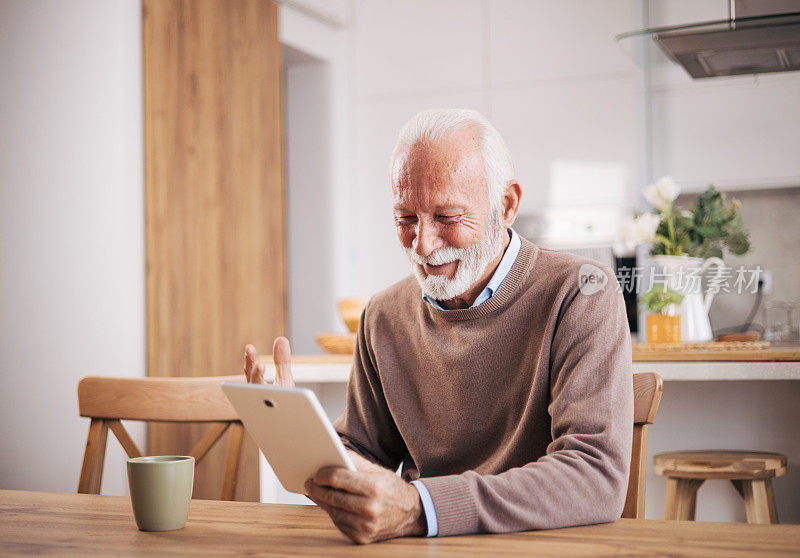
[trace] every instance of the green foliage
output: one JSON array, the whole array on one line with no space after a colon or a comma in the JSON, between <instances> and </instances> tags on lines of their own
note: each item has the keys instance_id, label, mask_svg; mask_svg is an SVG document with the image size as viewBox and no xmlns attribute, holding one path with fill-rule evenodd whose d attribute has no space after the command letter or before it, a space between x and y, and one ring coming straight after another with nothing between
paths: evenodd
<instances>
[{"instance_id":1,"label":"green foliage","mask_svg":"<svg viewBox=\"0 0 800 558\"><path fill-rule=\"evenodd\" d=\"M681 293L669 288L666 285L661 284L657 285L653 285L649 291L640 297L640 304L649 310L654 313L660 313L670 304L680 304L684 297Z\"/></svg>"},{"instance_id":2,"label":"green foliage","mask_svg":"<svg viewBox=\"0 0 800 558\"><path fill-rule=\"evenodd\" d=\"M741 203L735 199L728 201L724 193L719 191L711 184L700 196L692 209L688 211L680 211L670 207L662 213L662 219L656 231L656 236L651 251L651 255L685 255L702 258L723 257L725 248L735 255L742 255L748 252L750 248L749 234L744 227L743 220L738 212Z\"/></svg>"}]
</instances>

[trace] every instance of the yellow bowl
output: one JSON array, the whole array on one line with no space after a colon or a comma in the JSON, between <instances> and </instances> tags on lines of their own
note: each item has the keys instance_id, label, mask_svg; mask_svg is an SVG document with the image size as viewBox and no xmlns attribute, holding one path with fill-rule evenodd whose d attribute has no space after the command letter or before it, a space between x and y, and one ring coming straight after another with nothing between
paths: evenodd
<instances>
[{"instance_id":1,"label":"yellow bowl","mask_svg":"<svg viewBox=\"0 0 800 558\"><path fill-rule=\"evenodd\" d=\"M351 333L355 333L357 330L359 321L361 314L369 299L364 297L358 298L339 299L338 303L339 313L348 329Z\"/></svg>"},{"instance_id":2,"label":"yellow bowl","mask_svg":"<svg viewBox=\"0 0 800 558\"><path fill-rule=\"evenodd\" d=\"M332 334L316 334L316 340L319 345L329 353L336 354L348 354L352 355L354 352L356 340L356 333L342 334Z\"/></svg>"}]
</instances>

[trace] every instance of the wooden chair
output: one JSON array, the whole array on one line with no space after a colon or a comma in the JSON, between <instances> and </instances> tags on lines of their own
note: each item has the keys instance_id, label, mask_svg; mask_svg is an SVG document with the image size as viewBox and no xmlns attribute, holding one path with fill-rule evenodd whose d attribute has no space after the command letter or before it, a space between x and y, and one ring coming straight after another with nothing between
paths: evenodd
<instances>
[{"instance_id":1,"label":"wooden chair","mask_svg":"<svg viewBox=\"0 0 800 558\"><path fill-rule=\"evenodd\" d=\"M243 435L243 428L238 416L221 389L221 381L244 381L243 375L225 377L171 378L131 378L83 377L78 384L79 414L91 419L78 489L79 493L100 494L108 429L112 431L129 457L139 457L143 455L120 421L215 423L189 452L198 463L222 436L230 429L221 494L221 500L233 500L234 496Z\"/></svg>"},{"instance_id":2,"label":"wooden chair","mask_svg":"<svg viewBox=\"0 0 800 558\"><path fill-rule=\"evenodd\" d=\"M626 499L621 518L644 518L647 457L647 437L648 425L654 423L663 390L663 383L661 377L654 373L639 373L633 375L634 407L634 419L632 453L630 472Z\"/></svg>"},{"instance_id":3,"label":"wooden chair","mask_svg":"<svg viewBox=\"0 0 800 558\"><path fill-rule=\"evenodd\" d=\"M778 522L771 478L785 474L787 465L787 457L783 454L741 451L705 450L703 451L685 451L661 453L654 456L654 473L668 477L667 493L665 507L665 519L680 520L694 520L698 489L706 480L717 479L729 480L744 499L748 523L765 524Z\"/></svg>"}]
</instances>

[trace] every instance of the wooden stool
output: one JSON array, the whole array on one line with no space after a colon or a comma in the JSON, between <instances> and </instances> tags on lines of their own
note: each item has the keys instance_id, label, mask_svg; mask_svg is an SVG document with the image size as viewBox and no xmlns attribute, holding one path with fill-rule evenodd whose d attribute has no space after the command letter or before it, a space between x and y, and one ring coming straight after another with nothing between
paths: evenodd
<instances>
[{"instance_id":1,"label":"wooden stool","mask_svg":"<svg viewBox=\"0 0 800 558\"><path fill-rule=\"evenodd\" d=\"M654 456L654 473L668 477L668 481L665 511L665 520L695 520L697 490L705 480L720 479L729 480L744 499L748 523L778 523L771 478L786 474L787 457L783 454L756 452L713 450L704 451L685 451L661 453Z\"/></svg>"}]
</instances>

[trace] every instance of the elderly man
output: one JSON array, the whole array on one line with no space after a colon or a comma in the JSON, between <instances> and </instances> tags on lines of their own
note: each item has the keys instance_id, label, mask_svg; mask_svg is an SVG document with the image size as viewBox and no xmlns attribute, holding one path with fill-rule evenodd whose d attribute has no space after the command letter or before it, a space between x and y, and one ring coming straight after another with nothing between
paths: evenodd
<instances>
[{"instance_id":1,"label":"elderly man","mask_svg":"<svg viewBox=\"0 0 800 558\"><path fill-rule=\"evenodd\" d=\"M357 473L336 467L320 470L306 485L308 496L328 513L339 529L358 544L408 535L436 536L552 528L613 521L620 516L625 500L631 451L633 409L630 341L624 305L612 272L597 262L541 248L518 236L512 227L522 193L502 137L481 114L467 110L436 110L419 113L403 127L392 157L391 176L397 234L415 273L371 298L361 318L345 408L335 427L356 462ZM278 338L273 349L279 385L292 385L287 339ZM250 382L263 382L264 369L248 344L244 369ZM581 283L578 277L588 268L595 282Z\"/></svg>"}]
</instances>

